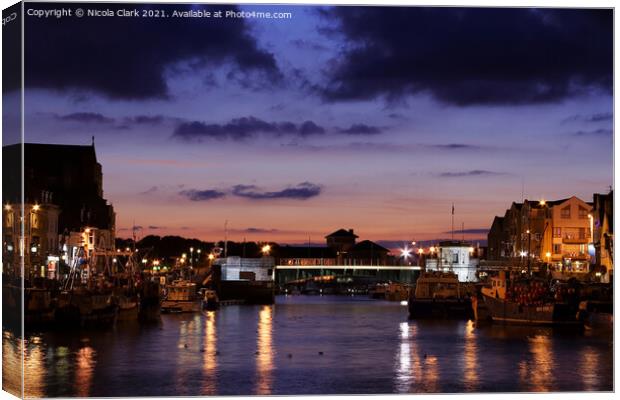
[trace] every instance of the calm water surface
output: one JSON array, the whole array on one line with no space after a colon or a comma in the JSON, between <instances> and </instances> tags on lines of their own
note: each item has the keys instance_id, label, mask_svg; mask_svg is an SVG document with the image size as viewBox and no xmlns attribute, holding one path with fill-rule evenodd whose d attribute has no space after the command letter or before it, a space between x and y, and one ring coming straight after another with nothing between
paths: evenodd
<instances>
[{"instance_id":1,"label":"calm water surface","mask_svg":"<svg viewBox=\"0 0 620 400\"><path fill-rule=\"evenodd\" d=\"M278 296L275 306L228 306L214 312L162 316L161 323L149 326L121 325L107 332L47 333L29 335L25 344L25 367L26 395L39 397L78 396L219 395L277 394L367 394L380 393L522 391L608 391L613 389L613 346L611 333L564 333L545 328L487 326L477 327L470 321L408 321L406 307L393 303L366 299L362 297ZM17 370L20 344L6 331L3 338L4 388L19 389L19 375L7 369Z\"/></svg>"}]
</instances>

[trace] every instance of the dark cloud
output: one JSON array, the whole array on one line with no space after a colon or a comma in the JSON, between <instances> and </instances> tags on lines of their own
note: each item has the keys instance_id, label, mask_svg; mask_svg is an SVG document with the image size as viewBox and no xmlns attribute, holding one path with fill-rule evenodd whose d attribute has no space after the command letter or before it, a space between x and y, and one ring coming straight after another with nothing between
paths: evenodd
<instances>
[{"instance_id":1,"label":"dark cloud","mask_svg":"<svg viewBox=\"0 0 620 400\"><path fill-rule=\"evenodd\" d=\"M469 170L471 171L451 172L446 172L438 174L439 177L445 178L462 177L483 176L487 176L506 175L506 173L483 170Z\"/></svg>"},{"instance_id":2,"label":"dark cloud","mask_svg":"<svg viewBox=\"0 0 620 400\"><path fill-rule=\"evenodd\" d=\"M349 128L343 129L339 129L339 132L346 134L353 135L370 135L379 134L382 132L381 128L375 126L371 126L364 124L352 124Z\"/></svg>"},{"instance_id":3,"label":"dark cloud","mask_svg":"<svg viewBox=\"0 0 620 400\"><path fill-rule=\"evenodd\" d=\"M590 136L597 137L595 136L605 137L609 136L609 137L613 136L613 130L611 129L604 129L600 128L602 129L598 129L590 131L581 131L575 132L574 136Z\"/></svg>"},{"instance_id":4,"label":"dark cloud","mask_svg":"<svg viewBox=\"0 0 620 400\"><path fill-rule=\"evenodd\" d=\"M276 199L286 199L305 200L320 195L321 191L321 187L315 184L308 182L303 182L303 183L277 191L265 191L260 189L254 185L237 185L232 188L232 193L236 196L255 200Z\"/></svg>"},{"instance_id":5,"label":"dark cloud","mask_svg":"<svg viewBox=\"0 0 620 400\"><path fill-rule=\"evenodd\" d=\"M325 133L325 129L311 121L306 121L300 126L299 131L299 133L303 136L305 136L317 134L321 134Z\"/></svg>"},{"instance_id":6,"label":"dark cloud","mask_svg":"<svg viewBox=\"0 0 620 400\"><path fill-rule=\"evenodd\" d=\"M306 121L299 125L292 122L267 122L256 117L250 116L251 117L236 118L224 124L208 124L200 121L184 122L178 125L172 136L186 140L198 140L208 138L243 140L262 133L277 135L292 134L292 135L305 136L325 133L325 129L311 121Z\"/></svg>"},{"instance_id":7,"label":"dark cloud","mask_svg":"<svg viewBox=\"0 0 620 400\"><path fill-rule=\"evenodd\" d=\"M203 190L189 189L191 190L186 190L179 192L180 195L192 201L207 201L222 198L226 196L224 192L216 190Z\"/></svg>"},{"instance_id":8,"label":"dark cloud","mask_svg":"<svg viewBox=\"0 0 620 400\"><path fill-rule=\"evenodd\" d=\"M150 225L149 224L148 229L153 230L167 229L166 228L165 226L158 226Z\"/></svg>"},{"instance_id":9,"label":"dark cloud","mask_svg":"<svg viewBox=\"0 0 620 400\"><path fill-rule=\"evenodd\" d=\"M587 115L583 115L579 114L573 115L563 120L562 122L604 122L613 120L613 114L608 112L606 113L598 113Z\"/></svg>"},{"instance_id":10,"label":"dark cloud","mask_svg":"<svg viewBox=\"0 0 620 400\"><path fill-rule=\"evenodd\" d=\"M249 227L251 228L244 229L243 232L248 233L271 233L278 232L278 230L276 229L269 229L259 228Z\"/></svg>"},{"instance_id":11,"label":"dark cloud","mask_svg":"<svg viewBox=\"0 0 620 400\"><path fill-rule=\"evenodd\" d=\"M114 122L115 120L112 118L107 117L99 113L87 112L79 112L63 115L56 115L56 119L67 122L76 122L90 124L109 124Z\"/></svg>"},{"instance_id":12,"label":"dark cloud","mask_svg":"<svg viewBox=\"0 0 620 400\"><path fill-rule=\"evenodd\" d=\"M450 144L445 144L428 145L426 146L434 148L438 149L455 150L475 150L482 149L482 147L481 146L466 144L456 143L452 143Z\"/></svg>"},{"instance_id":13,"label":"dark cloud","mask_svg":"<svg viewBox=\"0 0 620 400\"><path fill-rule=\"evenodd\" d=\"M487 104L531 104L558 101L571 96L600 90L611 95L613 71L613 9L464 8L384 7L335 7L326 9L323 13L331 37L344 39L343 51L326 72L329 78L322 90L323 97L331 101L374 99L381 96L394 100L411 94L428 93L442 102L461 106Z\"/></svg>"},{"instance_id":14,"label":"dark cloud","mask_svg":"<svg viewBox=\"0 0 620 400\"><path fill-rule=\"evenodd\" d=\"M453 234L451 233L458 234L463 234L461 233L468 234L486 234L489 232L489 228L478 228L474 229L470 229L458 230L442 232L445 234Z\"/></svg>"},{"instance_id":15,"label":"dark cloud","mask_svg":"<svg viewBox=\"0 0 620 400\"><path fill-rule=\"evenodd\" d=\"M162 115L136 115L138 116L126 117L124 120L126 124L143 125L159 125L166 121L166 117Z\"/></svg>"},{"instance_id":16,"label":"dark cloud","mask_svg":"<svg viewBox=\"0 0 620 400\"><path fill-rule=\"evenodd\" d=\"M278 82L281 77L273 55L259 48L244 19L236 18L205 19L201 18L125 18L118 17L82 18L64 18L60 24L56 18L39 18L25 16L25 29L28 33L25 39L25 86L30 87L69 91L94 92L115 99L147 99L168 97L167 75L181 64L186 65L185 70L190 71L214 66L227 65L242 72L245 76L250 73L268 82ZM173 10L185 11L198 9L208 11L237 9L237 6L210 5L158 4L154 5L134 4L131 8L164 10L171 15ZM127 7L122 4L88 4L89 9L114 10ZM46 9L55 8L54 4L40 4L37 8Z\"/></svg>"}]
</instances>

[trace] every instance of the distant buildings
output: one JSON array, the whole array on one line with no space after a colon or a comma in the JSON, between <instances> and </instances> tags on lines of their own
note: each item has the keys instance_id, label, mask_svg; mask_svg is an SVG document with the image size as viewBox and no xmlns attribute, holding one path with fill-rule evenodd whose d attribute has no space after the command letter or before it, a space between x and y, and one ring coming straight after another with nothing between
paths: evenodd
<instances>
[{"instance_id":1,"label":"distant buildings","mask_svg":"<svg viewBox=\"0 0 620 400\"><path fill-rule=\"evenodd\" d=\"M609 221L613 220L612 201L613 193L607 195L594 195L595 203L589 203L575 197L552 201L530 201L526 200L522 203L513 203L503 216L495 217L488 235L488 261L503 262L524 268L545 265L556 271L586 273L591 271L591 265L605 263L606 270L612 270L610 253L603 250L611 248L613 241L613 228ZM599 249L595 250L598 242Z\"/></svg>"},{"instance_id":2,"label":"distant buildings","mask_svg":"<svg viewBox=\"0 0 620 400\"><path fill-rule=\"evenodd\" d=\"M80 246L82 241L79 237L88 228L98 232L94 246L110 251L114 249L115 215L113 208L103 196L103 177L101 164L97 161L94 144L90 146L35 144L25 143L23 147L23 168L24 192L21 191L22 178L18 166L22 164L21 155L23 145L17 144L3 147L3 167L5 171L16 171L11 174L3 174L3 259L11 261L7 272L17 273L16 267L19 263L19 254L16 250L22 246L24 250L25 273L29 276L43 276L54 277L58 275L59 260L69 260L72 250L68 246ZM22 195L25 203L24 243L19 243L20 231L19 224Z\"/></svg>"}]
</instances>

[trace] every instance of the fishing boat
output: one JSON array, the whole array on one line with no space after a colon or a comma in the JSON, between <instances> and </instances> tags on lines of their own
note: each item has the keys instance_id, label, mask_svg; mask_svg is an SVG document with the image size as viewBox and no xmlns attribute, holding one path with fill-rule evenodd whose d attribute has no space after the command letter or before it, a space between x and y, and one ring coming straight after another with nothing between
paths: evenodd
<instances>
[{"instance_id":1,"label":"fishing boat","mask_svg":"<svg viewBox=\"0 0 620 400\"><path fill-rule=\"evenodd\" d=\"M482 297L493 322L516 324L537 325L583 325L583 319L579 312L579 303L577 294L574 289L565 285L556 285L552 288L547 281L528 279L511 280L507 278L505 271L500 271L499 275L490 279L490 285L481 289Z\"/></svg>"},{"instance_id":2,"label":"fishing boat","mask_svg":"<svg viewBox=\"0 0 620 400\"><path fill-rule=\"evenodd\" d=\"M166 286L166 294L161 306L161 312L198 312L201 308L201 300L197 292L196 284L192 282L183 279L179 279Z\"/></svg>"},{"instance_id":3,"label":"fishing boat","mask_svg":"<svg viewBox=\"0 0 620 400\"><path fill-rule=\"evenodd\" d=\"M451 272L430 271L422 273L416 282L415 290L408 300L409 314L410 319L421 318L449 318L466 319L472 317L472 313L471 302L468 289L464 285L460 283L456 274Z\"/></svg>"},{"instance_id":4,"label":"fishing boat","mask_svg":"<svg viewBox=\"0 0 620 400\"><path fill-rule=\"evenodd\" d=\"M84 288L74 288L74 289L62 291L59 295L54 317L56 324L61 328L76 327L110 327L114 325L116 321L118 313L118 307L115 303L111 292L108 293L95 291Z\"/></svg>"}]
</instances>

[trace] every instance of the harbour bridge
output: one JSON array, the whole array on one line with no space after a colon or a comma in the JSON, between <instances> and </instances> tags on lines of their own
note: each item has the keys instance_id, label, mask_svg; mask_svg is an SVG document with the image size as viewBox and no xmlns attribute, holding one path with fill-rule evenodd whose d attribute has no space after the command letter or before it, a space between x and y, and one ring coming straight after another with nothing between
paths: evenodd
<instances>
[{"instance_id":1,"label":"harbour bridge","mask_svg":"<svg viewBox=\"0 0 620 400\"><path fill-rule=\"evenodd\" d=\"M293 286L300 285L309 282L329 282L352 286L373 284L381 282L396 282L406 284L413 284L421 271L421 267L414 265L275 265L274 276L276 284L280 287Z\"/></svg>"}]
</instances>

